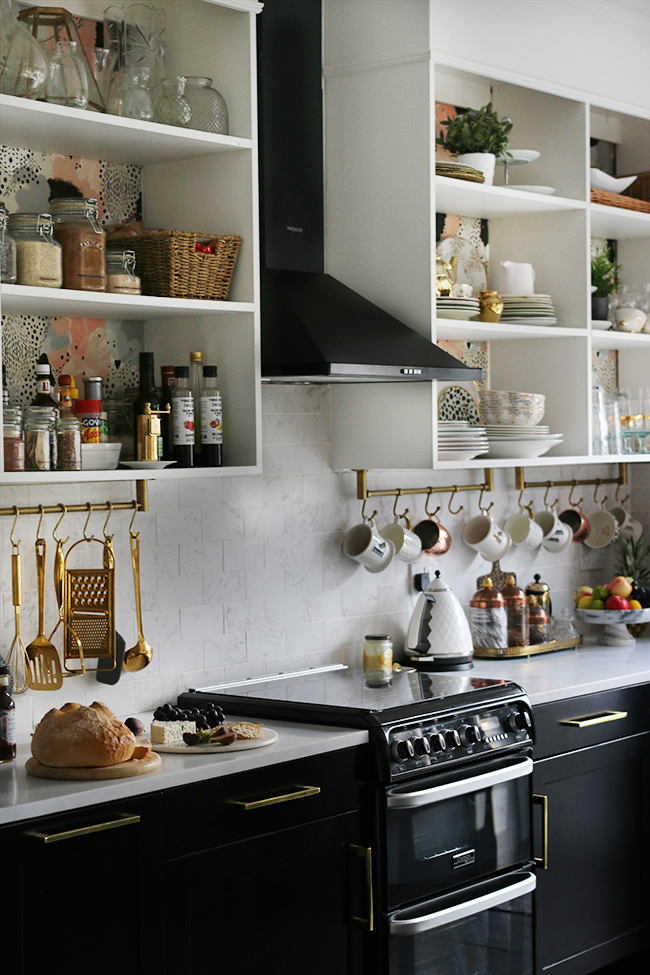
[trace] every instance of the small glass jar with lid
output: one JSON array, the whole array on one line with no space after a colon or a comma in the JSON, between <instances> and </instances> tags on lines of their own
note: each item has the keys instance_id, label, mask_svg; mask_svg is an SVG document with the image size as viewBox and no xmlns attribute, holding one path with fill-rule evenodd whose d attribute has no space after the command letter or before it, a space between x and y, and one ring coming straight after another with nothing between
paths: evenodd
<instances>
[{"instance_id":1,"label":"small glass jar with lid","mask_svg":"<svg viewBox=\"0 0 650 975\"><path fill-rule=\"evenodd\" d=\"M106 291L105 250L105 233L98 219L97 199L87 198L61 198L51 201L52 214L54 221L54 238L60 243L63 253L63 288L101 292Z\"/></svg>"},{"instance_id":2,"label":"small glass jar with lid","mask_svg":"<svg viewBox=\"0 0 650 975\"><path fill-rule=\"evenodd\" d=\"M26 470L42 468L29 468L27 427L29 422L33 421L37 423L42 422L46 424L49 434L50 446L49 450L50 462L50 467L45 469L52 470L56 470L57 466L57 440L56 425L59 413L57 407L35 406L29 406L24 411L25 442L26 444Z\"/></svg>"},{"instance_id":3,"label":"small glass jar with lid","mask_svg":"<svg viewBox=\"0 0 650 975\"><path fill-rule=\"evenodd\" d=\"M43 412L29 411L25 418L25 469L29 471L48 471L53 470L51 446L51 421Z\"/></svg>"},{"instance_id":4,"label":"small glass jar with lid","mask_svg":"<svg viewBox=\"0 0 650 975\"><path fill-rule=\"evenodd\" d=\"M19 408L12 408L8 407L3 410L4 468L5 472L19 472L25 470L25 449L23 429L22 412Z\"/></svg>"},{"instance_id":5,"label":"small glass jar with lid","mask_svg":"<svg viewBox=\"0 0 650 975\"><path fill-rule=\"evenodd\" d=\"M56 424L57 442L57 470L80 471L82 467L81 446L81 424L78 418L72 414L68 413L60 416Z\"/></svg>"},{"instance_id":6,"label":"small glass jar with lid","mask_svg":"<svg viewBox=\"0 0 650 975\"><path fill-rule=\"evenodd\" d=\"M529 641L530 645L536 645L548 643L550 640L550 618L543 605L540 604L539 598L534 595L528 595L528 602L529 628Z\"/></svg>"},{"instance_id":7,"label":"small glass jar with lid","mask_svg":"<svg viewBox=\"0 0 650 975\"><path fill-rule=\"evenodd\" d=\"M16 245L16 280L19 285L39 287L60 288L62 284L62 248L53 238L53 224L51 215L46 213L16 213L9 216L8 227Z\"/></svg>"},{"instance_id":8,"label":"small glass jar with lid","mask_svg":"<svg viewBox=\"0 0 650 975\"><path fill-rule=\"evenodd\" d=\"M14 238L10 236L7 229L8 217L8 213L4 205L4 203L0 202L0 280L4 283L15 283L16 279L16 244Z\"/></svg>"},{"instance_id":9,"label":"small glass jar with lid","mask_svg":"<svg viewBox=\"0 0 650 975\"><path fill-rule=\"evenodd\" d=\"M506 586L501 589L501 594L504 598L507 617L508 633L508 647L514 647L527 646L529 642L529 631L528 598L524 590L517 586L514 575L507 575L506 580Z\"/></svg>"},{"instance_id":10,"label":"small glass jar with lid","mask_svg":"<svg viewBox=\"0 0 650 975\"><path fill-rule=\"evenodd\" d=\"M135 274L136 262L136 256L133 250L106 250L106 292L135 295L141 295L141 281Z\"/></svg>"},{"instance_id":11,"label":"small glass jar with lid","mask_svg":"<svg viewBox=\"0 0 650 975\"><path fill-rule=\"evenodd\" d=\"M475 593L470 602L470 626L473 644L475 649L485 648L505 650L508 646L507 637L507 617L504 598L499 591L494 589L492 577L488 577L484 582L484 586Z\"/></svg>"},{"instance_id":12,"label":"small glass jar with lid","mask_svg":"<svg viewBox=\"0 0 650 975\"><path fill-rule=\"evenodd\" d=\"M391 680L393 660L393 645L390 636L386 634L370 634L365 636L363 648L363 668L367 683L371 686L385 684Z\"/></svg>"}]
</instances>

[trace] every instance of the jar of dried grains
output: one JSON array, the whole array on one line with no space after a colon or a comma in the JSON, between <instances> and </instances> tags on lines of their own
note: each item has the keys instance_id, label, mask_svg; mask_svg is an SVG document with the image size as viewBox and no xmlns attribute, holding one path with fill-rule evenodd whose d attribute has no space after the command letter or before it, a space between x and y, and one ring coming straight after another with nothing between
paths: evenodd
<instances>
[{"instance_id":1,"label":"jar of dried grains","mask_svg":"<svg viewBox=\"0 0 650 975\"><path fill-rule=\"evenodd\" d=\"M105 233L98 219L97 199L69 198L61 198L51 201L51 206L54 223L54 237L61 244L63 251L63 287L77 290L106 291L105 254Z\"/></svg>"},{"instance_id":2,"label":"jar of dried grains","mask_svg":"<svg viewBox=\"0 0 650 975\"><path fill-rule=\"evenodd\" d=\"M53 225L51 215L46 213L16 213L9 216L8 228L16 243L16 280L19 285L41 287L60 288L62 284L62 251L60 246L53 238Z\"/></svg>"},{"instance_id":3,"label":"jar of dried grains","mask_svg":"<svg viewBox=\"0 0 650 975\"><path fill-rule=\"evenodd\" d=\"M12 472L25 471L25 448L22 421L22 411L18 408L4 408L3 413L4 466L5 472Z\"/></svg>"},{"instance_id":4,"label":"jar of dried grains","mask_svg":"<svg viewBox=\"0 0 650 975\"><path fill-rule=\"evenodd\" d=\"M141 281L135 274L136 262L136 256L134 251L128 250L113 251L109 250L106 253L106 292L111 293L117 293L135 295L141 295Z\"/></svg>"},{"instance_id":5,"label":"jar of dried grains","mask_svg":"<svg viewBox=\"0 0 650 975\"><path fill-rule=\"evenodd\" d=\"M8 214L4 204L0 201L0 280L4 283L14 283L16 280L16 247L15 240L11 237L7 231Z\"/></svg>"},{"instance_id":6,"label":"jar of dried grains","mask_svg":"<svg viewBox=\"0 0 650 975\"><path fill-rule=\"evenodd\" d=\"M57 470L78 471L82 469L81 446L81 425L79 419L70 413L59 417L56 428L57 434Z\"/></svg>"}]
</instances>

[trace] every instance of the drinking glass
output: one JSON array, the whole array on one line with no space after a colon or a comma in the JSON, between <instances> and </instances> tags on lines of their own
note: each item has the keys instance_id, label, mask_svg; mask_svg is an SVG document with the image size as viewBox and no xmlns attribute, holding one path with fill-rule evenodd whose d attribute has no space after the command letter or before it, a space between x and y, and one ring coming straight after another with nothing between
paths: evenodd
<instances>
[{"instance_id":1,"label":"drinking glass","mask_svg":"<svg viewBox=\"0 0 650 975\"><path fill-rule=\"evenodd\" d=\"M611 455L619 455L625 452L624 450L622 432L621 427L619 397L616 393L604 393L604 403L607 426L607 444L608 448L606 452Z\"/></svg>"},{"instance_id":2,"label":"drinking glass","mask_svg":"<svg viewBox=\"0 0 650 975\"><path fill-rule=\"evenodd\" d=\"M70 41L57 41L56 46L56 51L50 62L45 91L45 100L50 103L83 109L87 108L89 101L89 91L88 80L84 64L76 52L76 42Z\"/></svg>"},{"instance_id":3,"label":"drinking glass","mask_svg":"<svg viewBox=\"0 0 650 975\"><path fill-rule=\"evenodd\" d=\"M592 453L595 455L603 455L608 454L608 430L607 415L605 407L604 391L601 386L594 386L592 389Z\"/></svg>"}]
</instances>

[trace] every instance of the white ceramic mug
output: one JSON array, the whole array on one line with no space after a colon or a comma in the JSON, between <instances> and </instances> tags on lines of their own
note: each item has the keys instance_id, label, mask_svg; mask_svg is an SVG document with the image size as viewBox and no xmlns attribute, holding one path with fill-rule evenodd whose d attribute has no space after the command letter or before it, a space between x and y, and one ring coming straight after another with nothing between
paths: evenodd
<instances>
[{"instance_id":1,"label":"white ceramic mug","mask_svg":"<svg viewBox=\"0 0 650 975\"><path fill-rule=\"evenodd\" d=\"M598 508L587 514L586 518L590 526L590 530L588 536L584 539L584 544L588 547L596 549L604 547L610 544L617 536L619 532L618 522L612 513L602 508Z\"/></svg>"},{"instance_id":2,"label":"white ceramic mug","mask_svg":"<svg viewBox=\"0 0 650 975\"><path fill-rule=\"evenodd\" d=\"M468 521L463 530L462 537L465 544L474 549L489 562L493 562L502 558L509 551L511 544L511 538L507 531L498 527L488 515L479 514Z\"/></svg>"},{"instance_id":3,"label":"white ceramic mug","mask_svg":"<svg viewBox=\"0 0 650 975\"><path fill-rule=\"evenodd\" d=\"M637 542L643 532L643 527L640 522L633 518L627 509L621 506L613 505L609 505L605 510L612 514L618 523L620 533L632 538Z\"/></svg>"},{"instance_id":4,"label":"white ceramic mug","mask_svg":"<svg viewBox=\"0 0 650 975\"><path fill-rule=\"evenodd\" d=\"M501 295L534 295L535 273L533 266L528 263L518 263L510 261L503 261L500 265L500 286L498 290Z\"/></svg>"},{"instance_id":5,"label":"white ceramic mug","mask_svg":"<svg viewBox=\"0 0 650 975\"><path fill-rule=\"evenodd\" d=\"M343 540L343 550L346 556L360 563L368 571L374 574L383 571L391 562L395 553L395 547L391 541L382 537L375 527L374 522L370 521L358 524L348 531Z\"/></svg>"},{"instance_id":6,"label":"white ceramic mug","mask_svg":"<svg viewBox=\"0 0 650 975\"><path fill-rule=\"evenodd\" d=\"M383 527L380 533L382 537L389 540L394 546L396 558L407 563L411 562L419 556L422 550L422 543L420 537L410 530L410 521L406 518L406 528L401 526L398 519Z\"/></svg>"},{"instance_id":7,"label":"white ceramic mug","mask_svg":"<svg viewBox=\"0 0 650 975\"><path fill-rule=\"evenodd\" d=\"M559 552L563 551L570 543L573 537L571 529L559 519L553 508L547 508L534 516L534 520L543 532L542 546L545 550Z\"/></svg>"},{"instance_id":8,"label":"white ceramic mug","mask_svg":"<svg viewBox=\"0 0 650 975\"><path fill-rule=\"evenodd\" d=\"M618 329L629 332L635 333L641 331L647 320L647 316L645 312L640 309L629 307L620 307L616 309L615 315Z\"/></svg>"},{"instance_id":9,"label":"white ceramic mug","mask_svg":"<svg viewBox=\"0 0 650 975\"><path fill-rule=\"evenodd\" d=\"M543 537L543 531L539 524L522 511L509 517L505 523L505 530L510 534L513 544L518 545L531 550L537 549L541 545Z\"/></svg>"}]
</instances>

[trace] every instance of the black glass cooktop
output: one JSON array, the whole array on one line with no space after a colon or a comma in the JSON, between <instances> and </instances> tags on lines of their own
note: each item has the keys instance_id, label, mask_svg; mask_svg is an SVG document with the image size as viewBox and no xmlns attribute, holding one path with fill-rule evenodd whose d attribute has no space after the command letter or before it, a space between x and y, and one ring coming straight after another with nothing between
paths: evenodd
<instances>
[{"instance_id":1,"label":"black glass cooktop","mask_svg":"<svg viewBox=\"0 0 650 975\"><path fill-rule=\"evenodd\" d=\"M507 681L478 678L461 673L426 673L405 669L394 672L386 682L360 669L347 668L341 665L337 669L320 668L286 674L278 674L191 690L179 696L179 704L185 707L200 706L208 701L219 701L227 712L250 716L271 716L284 719L297 719L329 724L359 726L375 725L404 717L434 714L471 705L479 707L524 693L517 685Z\"/></svg>"}]
</instances>

